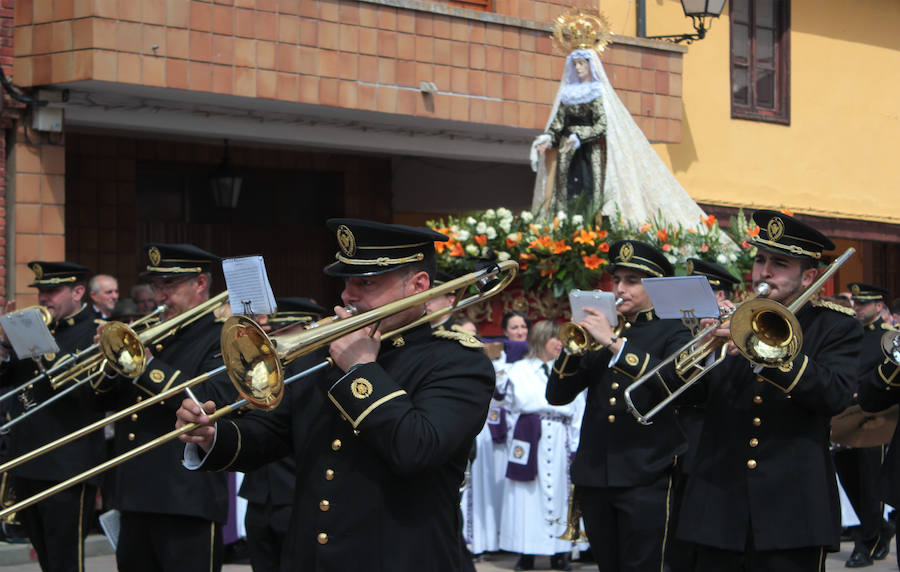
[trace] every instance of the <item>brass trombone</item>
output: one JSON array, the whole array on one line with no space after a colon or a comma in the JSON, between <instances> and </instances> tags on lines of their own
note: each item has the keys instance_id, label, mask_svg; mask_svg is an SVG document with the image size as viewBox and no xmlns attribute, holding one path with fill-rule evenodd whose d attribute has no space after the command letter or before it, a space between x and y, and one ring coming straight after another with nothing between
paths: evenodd
<instances>
[{"instance_id":1,"label":"brass trombone","mask_svg":"<svg viewBox=\"0 0 900 572\"><path fill-rule=\"evenodd\" d=\"M441 296L456 292L457 300L453 305L422 317L400 328L384 334L385 340L446 314L480 302L500 292L516 275L518 264L512 261L505 261L450 281L441 285L357 315L342 319L327 318L298 333L287 333L270 339L254 321L235 315L226 322L221 337L225 364L142 401L1 465L0 472L9 470L116 421L173 396L226 371L242 398L209 415L210 422L246 406L267 411L276 408L283 397L285 386L295 380L331 366L332 362L328 359L285 380L283 376L283 366L299 357L320 349L335 339ZM200 425L191 423L163 435L0 511L0 519L11 513L21 510L72 486L78 484L195 429ZM479 293L461 299L469 287L475 285Z\"/></svg>"},{"instance_id":2,"label":"brass trombone","mask_svg":"<svg viewBox=\"0 0 900 572\"><path fill-rule=\"evenodd\" d=\"M563 343L563 347L571 354L581 356L591 351L596 351L603 348L580 324L573 322L568 322L560 325L557 335L558 339ZM618 321L614 329L614 335L619 336L626 322L624 315L620 312L617 312ZM625 301L621 298L617 298L615 304L616 308Z\"/></svg>"},{"instance_id":3,"label":"brass trombone","mask_svg":"<svg viewBox=\"0 0 900 572\"><path fill-rule=\"evenodd\" d=\"M100 350L73 366L58 378L51 378L51 385L56 389L80 376L84 376L69 387L0 427L0 433L7 431L13 426L86 383L90 382L104 374L106 364L121 375L130 378L135 378L142 374L146 366L147 356L145 346L156 344L200 319L206 314L227 303L228 291L226 290L195 307L166 321L145 328L137 334L133 328L140 320L135 322L130 326L120 322L110 322L101 330L99 342L90 347ZM160 313L165 309L161 307L154 311ZM152 316L141 318L148 321Z\"/></svg>"},{"instance_id":4,"label":"brass trombone","mask_svg":"<svg viewBox=\"0 0 900 572\"><path fill-rule=\"evenodd\" d=\"M768 293L768 284L760 284L755 296L739 304L734 310L700 332L692 339L629 386L624 393L627 407L639 423L649 425L654 416L702 378L725 359L724 351L710 364L702 365L707 356L721 348L727 340L720 338L708 340L696 348L693 347L725 322L730 321L731 336L730 340L744 357L754 365L760 367L775 367L792 361L798 354L802 345L802 328L794 315L854 253L855 249L851 247L831 263L818 278L787 306L765 298ZM683 384L656 405L645 414L640 413L633 403L632 392L674 361L677 375L682 378Z\"/></svg>"},{"instance_id":5,"label":"brass trombone","mask_svg":"<svg viewBox=\"0 0 900 572\"><path fill-rule=\"evenodd\" d=\"M900 331L892 330L894 331L887 331L882 335L881 345L884 356L894 364L900 366Z\"/></svg>"}]
</instances>

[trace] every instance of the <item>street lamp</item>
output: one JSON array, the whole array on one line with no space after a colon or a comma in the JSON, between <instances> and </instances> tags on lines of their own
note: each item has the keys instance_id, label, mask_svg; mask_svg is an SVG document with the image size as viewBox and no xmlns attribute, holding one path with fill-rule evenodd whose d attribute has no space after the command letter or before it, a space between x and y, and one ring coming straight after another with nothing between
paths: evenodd
<instances>
[{"instance_id":1,"label":"street lamp","mask_svg":"<svg viewBox=\"0 0 900 572\"><path fill-rule=\"evenodd\" d=\"M683 11L686 17L690 17L696 34L684 34L653 36L644 36L650 39L661 39L676 43L685 42L689 44L696 40L702 40L710 28L712 19L720 16L725 4L725 0L681 0ZM640 0L640 8L642 12L645 7L644 0Z\"/></svg>"},{"instance_id":2,"label":"street lamp","mask_svg":"<svg viewBox=\"0 0 900 572\"><path fill-rule=\"evenodd\" d=\"M237 173L231 161L228 150L228 140L224 139L225 146L222 159L220 163L212 173L210 177L210 181L213 197L213 201L216 207L236 208L240 194L241 187L243 180Z\"/></svg>"}]
</instances>

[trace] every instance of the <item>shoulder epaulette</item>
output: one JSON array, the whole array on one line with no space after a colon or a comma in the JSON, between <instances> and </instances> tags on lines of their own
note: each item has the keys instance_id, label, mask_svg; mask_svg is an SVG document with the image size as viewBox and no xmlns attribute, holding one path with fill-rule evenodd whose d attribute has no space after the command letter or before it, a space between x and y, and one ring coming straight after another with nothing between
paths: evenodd
<instances>
[{"instance_id":1,"label":"shoulder epaulette","mask_svg":"<svg viewBox=\"0 0 900 572\"><path fill-rule=\"evenodd\" d=\"M460 332L449 330L437 329L432 332L432 336L442 339L455 340L465 347L480 349L484 347L484 344L475 337L469 333Z\"/></svg>"},{"instance_id":2,"label":"shoulder epaulette","mask_svg":"<svg viewBox=\"0 0 900 572\"><path fill-rule=\"evenodd\" d=\"M898 329L885 322L881 322L881 328L885 330L892 331L894 331Z\"/></svg>"},{"instance_id":3,"label":"shoulder epaulette","mask_svg":"<svg viewBox=\"0 0 900 572\"><path fill-rule=\"evenodd\" d=\"M810 303L814 306L821 307L828 309L851 316L856 317L856 313L853 309L825 300L814 300Z\"/></svg>"}]
</instances>

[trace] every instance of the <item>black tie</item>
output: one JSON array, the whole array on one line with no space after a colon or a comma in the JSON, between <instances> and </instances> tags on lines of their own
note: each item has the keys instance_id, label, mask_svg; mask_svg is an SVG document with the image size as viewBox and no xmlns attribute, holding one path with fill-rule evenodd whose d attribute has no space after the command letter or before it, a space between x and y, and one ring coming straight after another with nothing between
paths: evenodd
<instances>
[{"instance_id":1,"label":"black tie","mask_svg":"<svg viewBox=\"0 0 900 572\"><path fill-rule=\"evenodd\" d=\"M548 379L550 375L550 372L547 364L542 362L541 367L545 374Z\"/></svg>"}]
</instances>

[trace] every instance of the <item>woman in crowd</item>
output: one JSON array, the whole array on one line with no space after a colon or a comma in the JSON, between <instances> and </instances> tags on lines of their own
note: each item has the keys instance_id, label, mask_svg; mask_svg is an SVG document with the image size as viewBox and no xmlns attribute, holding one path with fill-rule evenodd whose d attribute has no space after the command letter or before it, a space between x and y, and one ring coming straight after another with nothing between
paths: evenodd
<instances>
[{"instance_id":1,"label":"woman in crowd","mask_svg":"<svg viewBox=\"0 0 900 572\"><path fill-rule=\"evenodd\" d=\"M515 429L509 441L500 533L500 548L522 554L516 565L515 570L529 570L534 568L534 554L551 555L551 567L556 570L572 570L567 557L572 543L556 539L566 530L569 487L569 458L577 447L584 404L583 395L566 406L551 406L546 402L545 393L549 370L563 346L556 336L558 325L551 321L543 321L534 326L528 334L529 351L525 358L509 367L506 400Z\"/></svg>"}]
</instances>

